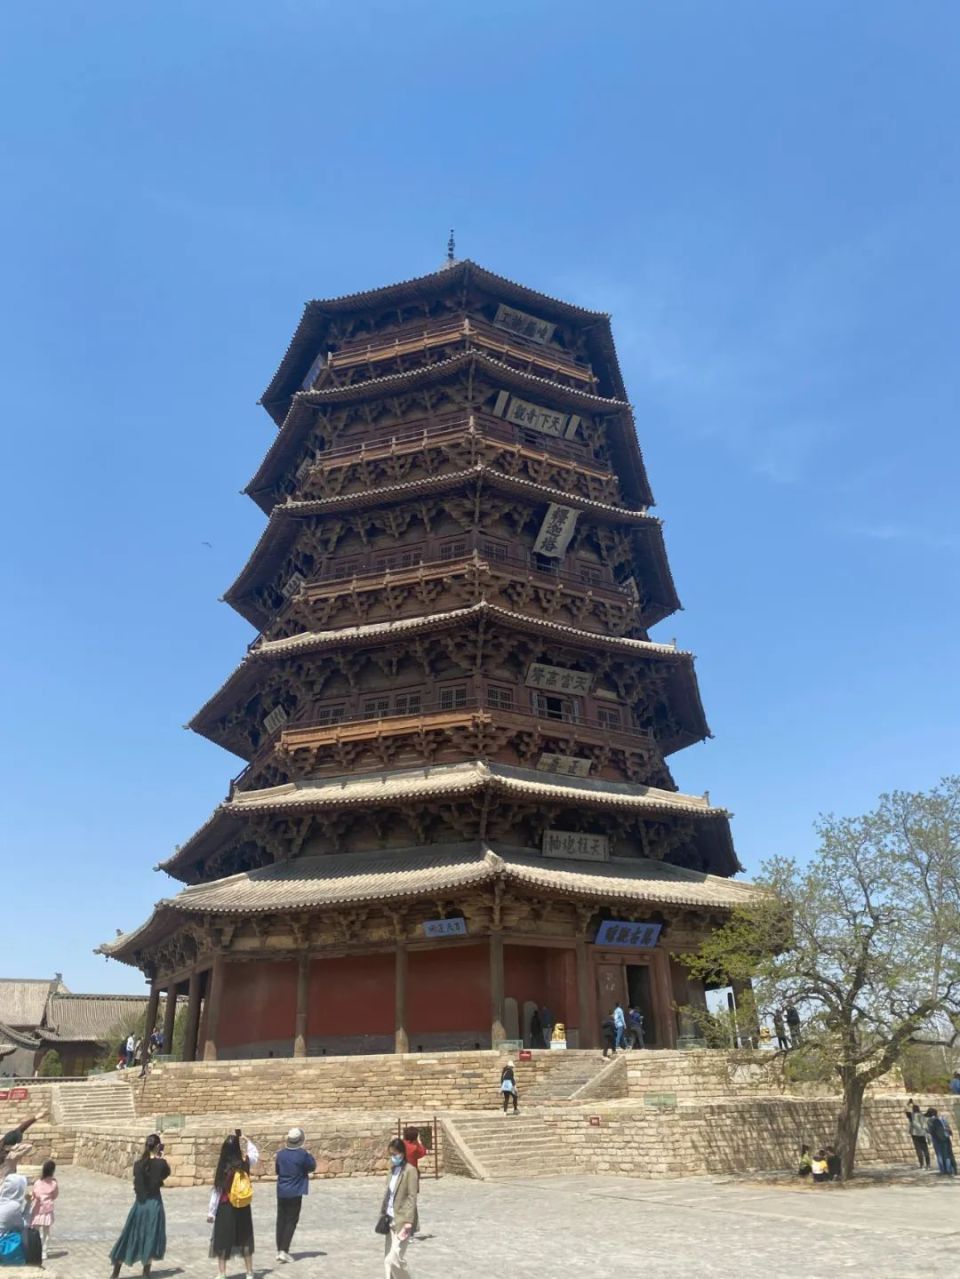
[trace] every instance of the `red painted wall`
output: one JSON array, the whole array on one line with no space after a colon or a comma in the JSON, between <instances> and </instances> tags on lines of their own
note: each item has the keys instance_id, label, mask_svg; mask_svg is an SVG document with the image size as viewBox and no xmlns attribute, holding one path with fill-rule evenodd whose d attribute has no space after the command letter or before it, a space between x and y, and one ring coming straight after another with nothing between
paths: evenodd
<instances>
[{"instance_id":1,"label":"red painted wall","mask_svg":"<svg viewBox=\"0 0 960 1279\"><path fill-rule=\"evenodd\" d=\"M395 960L393 954L371 954L314 960L311 965L307 1025L308 1035L334 1035L393 1034L395 1027Z\"/></svg>"},{"instance_id":2,"label":"red painted wall","mask_svg":"<svg viewBox=\"0 0 960 1279\"><path fill-rule=\"evenodd\" d=\"M272 963L225 964L223 994L217 1036L217 1045L226 1048L236 1045L283 1039L293 1040L296 1005L297 964L292 961L280 961Z\"/></svg>"},{"instance_id":3,"label":"red painted wall","mask_svg":"<svg viewBox=\"0 0 960 1279\"><path fill-rule=\"evenodd\" d=\"M410 952L408 958L407 997L407 1023L411 1037L418 1033L488 1029L491 1021L489 956L488 946L458 946Z\"/></svg>"},{"instance_id":4,"label":"red painted wall","mask_svg":"<svg viewBox=\"0 0 960 1279\"><path fill-rule=\"evenodd\" d=\"M557 1020L576 1027L579 1023L578 1016L575 969L575 957L572 951L549 947L529 947L506 944L504 950L504 996L515 998L521 1011L526 1001L531 1001L541 1007L547 1006Z\"/></svg>"}]
</instances>

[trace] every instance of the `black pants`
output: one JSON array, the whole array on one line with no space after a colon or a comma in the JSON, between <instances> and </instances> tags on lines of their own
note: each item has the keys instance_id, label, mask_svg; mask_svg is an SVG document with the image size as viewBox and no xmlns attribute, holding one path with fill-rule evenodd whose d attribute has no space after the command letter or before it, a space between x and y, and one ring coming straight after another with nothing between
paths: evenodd
<instances>
[{"instance_id":1,"label":"black pants","mask_svg":"<svg viewBox=\"0 0 960 1279\"><path fill-rule=\"evenodd\" d=\"M918 1161L920 1167L930 1167L930 1159L929 1146L927 1138L919 1135L913 1135L912 1139L917 1153Z\"/></svg>"},{"instance_id":2,"label":"black pants","mask_svg":"<svg viewBox=\"0 0 960 1279\"><path fill-rule=\"evenodd\" d=\"M293 1237L299 1220L302 1203L302 1196L277 1198L276 1244L278 1252L289 1252Z\"/></svg>"},{"instance_id":3,"label":"black pants","mask_svg":"<svg viewBox=\"0 0 960 1279\"><path fill-rule=\"evenodd\" d=\"M508 1092L504 1091L502 1094L503 1102L503 1112L506 1113L508 1109L508 1105L511 1098L513 1102L513 1110L516 1112L518 1108L518 1094L515 1088L512 1092Z\"/></svg>"}]
</instances>

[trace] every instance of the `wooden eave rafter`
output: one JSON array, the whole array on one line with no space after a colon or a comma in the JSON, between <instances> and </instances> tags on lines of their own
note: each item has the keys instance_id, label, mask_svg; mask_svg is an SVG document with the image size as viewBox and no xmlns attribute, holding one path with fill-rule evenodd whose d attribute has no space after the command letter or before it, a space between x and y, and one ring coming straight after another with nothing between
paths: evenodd
<instances>
[{"instance_id":1,"label":"wooden eave rafter","mask_svg":"<svg viewBox=\"0 0 960 1279\"><path fill-rule=\"evenodd\" d=\"M630 498L642 506L653 506L653 498L637 438L631 407L625 399L614 399L567 387L548 379L518 370L478 351L467 351L450 358L407 371L346 386L299 392L294 395L281 429L245 490L263 509L268 509L265 494L293 462L312 426L316 406L354 402L375 402L397 393L451 380L465 368L480 368L499 384L545 402L549 407L574 409L608 416L608 439L614 455L618 476Z\"/></svg>"},{"instance_id":2,"label":"wooden eave rafter","mask_svg":"<svg viewBox=\"0 0 960 1279\"><path fill-rule=\"evenodd\" d=\"M577 630L567 625L512 612L482 601L470 607L396 621L343 628L323 633L308 633L276 641L257 641L221 687L190 720L187 727L223 746L218 726L222 717L254 695L266 664L312 653L335 652L350 648L378 648L446 630L463 630L467 625L488 621L509 631L530 634L591 654L599 650L623 654L626 659L651 660L665 663L672 674L670 700L677 699L688 728L674 750L710 736L693 667L693 654L668 645ZM251 756L232 745L226 747L248 760Z\"/></svg>"},{"instance_id":3,"label":"wooden eave rafter","mask_svg":"<svg viewBox=\"0 0 960 1279\"><path fill-rule=\"evenodd\" d=\"M243 569L222 598L257 628L269 621L251 597L283 560L297 535L296 520L317 516L331 516L386 506L400 505L407 501L451 491L467 485L488 485L493 490L531 499L536 504L555 502L580 511L599 522L610 526L625 525L647 533L646 549L655 566L667 615L680 606L663 542L661 521L645 511L615 506L546 487L518 477L508 476L490 467L481 464L468 469L325 499L286 502L273 508L268 523Z\"/></svg>"},{"instance_id":4,"label":"wooden eave rafter","mask_svg":"<svg viewBox=\"0 0 960 1279\"><path fill-rule=\"evenodd\" d=\"M588 333L592 363L618 397L625 395L622 375L617 358L608 314L583 308L538 292L490 271L467 259L453 265L400 283L362 292L306 303L300 321L278 368L260 400L279 426L285 417L290 400L325 341L332 319L339 315L417 300L429 300L459 290L464 293L472 282L510 304L530 310L548 320L578 324Z\"/></svg>"}]
</instances>

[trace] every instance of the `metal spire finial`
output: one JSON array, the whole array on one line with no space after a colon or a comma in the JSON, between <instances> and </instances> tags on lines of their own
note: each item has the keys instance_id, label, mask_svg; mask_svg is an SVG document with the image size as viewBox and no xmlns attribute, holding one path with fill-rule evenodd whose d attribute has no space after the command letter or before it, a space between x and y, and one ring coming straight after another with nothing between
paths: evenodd
<instances>
[{"instance_id":1,"label":"metal spire finial","mask_svg":"<svg viewBox=\"0 0 960 1279\"><path fill-rule=\"evenodd\" d=\"M447 262L452 265L455 261L455 237L454 230L452 227L449 234L447 246Z\"/></svg>"}]
</instances>

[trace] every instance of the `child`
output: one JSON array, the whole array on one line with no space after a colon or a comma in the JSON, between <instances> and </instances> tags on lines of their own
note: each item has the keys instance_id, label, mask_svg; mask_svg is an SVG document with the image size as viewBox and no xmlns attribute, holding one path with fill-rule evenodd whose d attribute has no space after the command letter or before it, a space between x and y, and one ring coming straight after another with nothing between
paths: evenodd
<instances>
[{"instance_id":1,"label":"child","mask_svg":"<svg viewBox=\"0 0 960 1279\"><path fill-rule=\"evenodd\" d=\"M841 1159L834 1146L828 1146L826 1149L826 1156L828 1171L828 1180L832 1181L840 1179L842 1168Z\"/></svg>"},{"instance_id":2,"label":"child","mask_svg":"<svg viewBox=\"0 0 960 1279\"><path fill-rule=\"evenodd\" d=\"M828 1174L828 1166L826 1152L824 1149L820 1149L811 1164L812 1174L812 1178L814 1182L826 1182Z\"/></svg>"},{"instance_id":3,"label":"child","mask_svg":"<svg viewBox=\"0 0 960 1279\"><path fill-rule=\"evenodd\" d=\"M39 1230L42 1246L42 1260L47 1261L50 1231L54 1220L54 1201L58 1198L59 1188L55 1177L56 1163L52 1160L46 1160L42 1166L41 1175L32 1185L32 1201L28 1225Z\"/></svg>"},{"instance_id":4,"label":"child","mask_svg":"<svg viewBox=\"0 0 960 1279\"><path fill-rule=\"evenodd\" d=\"M801 1147L798 1170L798 1175L803 1176L807 1176L811 1174L812 1160L809 1152L809 1148L805 1143Z\"/></svg>"}]
</instances>

